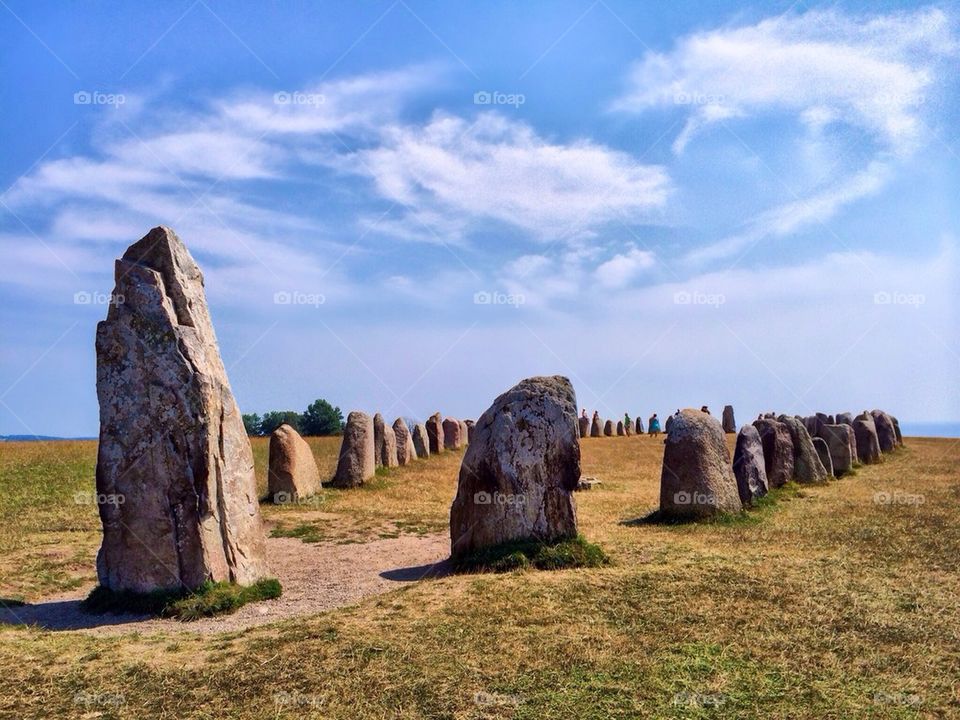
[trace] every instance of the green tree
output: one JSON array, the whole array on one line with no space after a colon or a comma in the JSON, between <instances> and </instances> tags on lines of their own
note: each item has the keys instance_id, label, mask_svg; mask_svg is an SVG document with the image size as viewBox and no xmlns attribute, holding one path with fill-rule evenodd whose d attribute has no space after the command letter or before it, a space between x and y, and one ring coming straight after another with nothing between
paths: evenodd
<instances>
[{"instance_id":1,"label":"green tree","mask_svg":"<svg viewBox=\"0 0 960 720\"><path fill-rule=\"evenodd\" d=\"M313 435L318 436L338 434L342 432L344 420L342 412L339 407L335 407L323 399L316 399L301 416L301 432L306 435Z\"/></svg>"},{"instance_id":2,"label":"green tree","mask_svg":"<svg viewBox=\"0 0 960 720\"><path fill-rule=\"evenodd\" d=\"M295 411L272 411L264 413L262 418L260 427L262 435L269 435L281 425L285 423L289 425L299 432L300 432L301 415Z\"/></svg>"},{"instance_id":3,"label":"green tree","mask_svg":"<svg viewBox=\"0 0 960 720\"><path fill-rule=\"evenodd\" d=\"M246 433L251 436L258 436L262 434L261 426L262 420L258 414L255 413L251 414L243 414L242 418Z\"/></svg>"}]
</instances>

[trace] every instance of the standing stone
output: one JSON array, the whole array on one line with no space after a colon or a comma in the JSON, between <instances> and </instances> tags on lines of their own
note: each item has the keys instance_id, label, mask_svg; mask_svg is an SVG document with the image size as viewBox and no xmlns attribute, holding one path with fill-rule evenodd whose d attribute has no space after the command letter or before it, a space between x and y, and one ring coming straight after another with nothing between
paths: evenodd
<instances>
[{"instance_id":1,"label":"standing stone","mask_svg":"<svg viewBox=\"0 0 960 720\"><path fill-rule=\"evenodd\" d=\"M857 452L860 462L867 464L880 462L882 457L876 426L872 416L865 411L854 420L853 427L856 438Z\"/></svg>"},{"instance_id":2,"label":"standing stone","mask_svg":"<svg viewBox=\"0 0 960 720\"><path fill-rule=\"evenodd\" d=\"M604 422L603 434L608 437L613 436L614 432L614 428L612 420L609 419Z\"/></svg>"},{"instance_id":3,"label":"standing stone","mask_svg":"<svg viewBox=\"0 0 960 720\"><path fill-rule=\"evenodd\" d=\"M444 444L445 449L458 449L462 446L461 435L461 427L458 420L451 418L445 418L442 427L443 428Z\"/></svg>"},{"instance_id":4,"label":"standing stone","mask_svg":"<svg viewBox=\"0 0 960 720\"><path fill-rule=\"evenodd\" d=\"M814 437L812 440L813 445L828 477L835 476L832 460L828 446L825 440L820 437Z\"/></svg>"},{"instance_id":5,"label":"standing stone","mask_svg":"<svg viewBox=\"0 0 960 720\"><path fill-rule=\"evenodd\" d=\"M641 417L637 416L635 424L635 430L637 435L642 435L644 432L644 428L643 423Z\"/></svg>"},{"instance_id":6,"label":"standing stone","mask_svg":"<svg viewBox=\"0 0 960 720\"><path fill-rule=\"evenodd\" d=\"M330 485L339 488L351 488L361 486L367 480L374 476L376 467L375 458L374 427L373 418L362 412L354 411L349 413L343 435L337 468Z\"/></svg>"},{"instance_id":7,"label":"standing stone","mask_svg":"<svg viewBox=\"0 0 960 720\"><path fill-rule=\"evenodd\" d=\"M474 420L469 419L465 421L467 428L467 444L473 441L473 438L476 424Z\"/></svg>"},{"instance_id":8,"label":"standing stone","mask_svg":"<svg viewBox=\"0 0 960 720\"><path fill-rule=\"evenodd\" d=\"M477 422L474 441L465 452L460 472L457 495L451 508L451 555L455 557L510 541L533 540L547 543L577 537L576 507L573 493L580 477L580 450L577 427L577 405L573 388L567 377L529 377L497 398Z\"/></svg>"},{"instance_id":9,"label":"standing stone","mask_svg":"<svg viewBox=\"0 0 960 720\"><path fill-rule=\"evenodd\" d=\"M665 443L660 486L660 512L664 517L697 519L725 512L739 512L742 508L737 482L732 471L730 454L720 422L706 412L690 409L686 409L672 417Z\"/></svg>"},{"instance_id":10,"label":"standing stone","mask_svg":"<svg viewBox=\"0 0 960 720\"><path fill-rule=\"evenodd\" d=\"M725 433L736 433L737 431L733 407L730 405L725 405L722 412L722 426Z\"/></svg>"},{"instance_id":11,"label":"standing stone","mask_svg":"<svg viewBox=\"0 0 960 720\"><path fill-rule=\"evenodd\" d=\"M834 476L839 477L851 471L855 460L855 443L853 430L851 426L843 424L821 424L819 437L824 441L828 450Z\"/></svg>"},{"instance_id":12,"label":"standing stone","mask_svg":"<svg viewBox=\"0 0 960 720\"><path fill-rule=\"evenodd\" d=\"M601 424L598 412L595 411L592 418L590 434L591 437L601 437Z\"/></svg>"},{"instance_id":13,"label":"standing stone","mask_svg":"<svg viewBox=\"0 0 960 720\"><path fill-rule=\"evenodd\" d=\"M781 415L779 420L787 425L792 440L794 456L794 478L797 482L806 484L826 482L828 475L826 469L821 462L809 434L801 421L794 417Z\"/></svg>"},{"instance_id":14,"label":"standing stone","mask_svg":"<svg viewBox=\"0 0 960 720\"><path fill-rule=\"evenodd\" d=\"M777 488L792 480L794 473L794 455L793 444L790 432L786 425L772 418L764 417L753 422L753 426L758 430L763 448L765 466L769 487Z\"/></svg>"},{"instance_id":15,"label":"standing stone","mask_svg":"<svg viewBox=\"0 0 960 720\"><path fill-rule=\"evenodd\" d=\"M881 452L892 452L898 445L895 426L892 417L882 410L874 410L870 412L873 417L877 432L879 444Z\"/></svg>"},{"instance_id":16,"label":"standing stone","mask_svg":"<svg viewBox=\"0 0 960 720\"><path fill-rule=\"evenodd\" d=\"M819 415L816 415L804 417L802 421L804 425L811 437L819 435L819 428L825 421L820 420Z\"/></svg>"},{"instance_id":17,"label":"standing stone","mask_svg":"<svg viewBox=\"0 0 960 720\"><path fill-rule=\"evenodd\" d=\"M380 464L387 468L399 466L398 455L398 447L396 435L391 425L384 425L383 429L382 444L380 448Z\"/></svg>"},{"instance_id":18,"label":"standing stone","mask_svg":"<svg viewBox=\"0 0 960 720\"><path fill-rule=\"evenodd\" d=\"M258 503L252 451L220 355L206 300L202 273L182 242L171 229L159 226L128 248L116 265L114 297L124 299L109 306L106 319L98 324L96 333L97 389L100 411L100 433L96 472L97 494L122 498L122 502L99 504L104 537L96 560L100 585L113 590L195 589L207 581L228 581L246 585L266 577L265 540Z\"/></svg>"},{"instance_id":19,"label":"standing stone","mask_svg":"<svg viewBox=\"0 0 960 720\"><path fill-rule=\"evenodd\" d=\"M588 437L590 432L590 420L586 417L582 416L578 419L579 431L579 438Z\"/></svg>"},{"instance_id":20,"label":"standing stone","mask_svg":"<svg viewBox=\"0 0 960 720\"><path fill-rule=\"evenodd\" d=\"M462 447L466 447L469 443L469 430L466 421L460 419L459 423L460 427L460 439Z\"/></svg>"},{"instance_id":21,"label":"standing stone","mask_svg":"<svg viewBox=\"0 0 960 720\"><path fill-rule=\"evenodd\" d=\"M753 425L744 425L738 432L733 460L733 472L737 483L738 493L742 504L746 506L751 504L757 499L767 494L768 490L768 481L766 473L762 442L758 431Z\"/></svg>"},{"instance_id":22,"label":"standing stone","mask_svg":"<svg viewBox=\"0 0 960 720\"><path fill-rule=\"evenodd\" d=\"M319 471L310 446L290 425L283 423L271 435L269 444L268 491L271 501L275 503L294 502L316 494L321 488Z\"/></svg>"},{"instance_id":23,"label":"standing stone","mask_svg":"<svg viewBox=\"0 0 960 720\"><path fill-rule=\"evenodd\" d=\"M393 422L393 427L396 443L396 451L397 461L400 466L404 466L413 462L417 457L416 451L411 433L403 418L399 417Z\"/></svg>"},{"instance_id":24,"label":"standing stone","mask_svg":"<svg viewBox=\"0 0 960 720\"><path fill-rule=\"evenodd\" d=\"M830 417L824 413L816 412L814 416L819 422L819 424L834 424L830 422ZM814 431L811 431L811 434L814 434ZM809 426L808 429L809 432Z\"/></svg>"},{"instance_id":25,"label":"standing stone","mask_svg":"<svg viewBox=\"0 0 960 720\"><path fill-rule=\"evenodd\" d=\"M625 427L623 421L618 421L616 428L616 436L625 436Z\"/></svg>"},{"instance_id":26,"label":"standing stone","mask_svg":"<svg viewBox=\"0 0 960 720\"><path fill-rule=\"evenodd\" d=\"M836 415L836 424L845 424L853 427L853 414L844 412L846 413L840 413Z\"/></svg>"},{"instance_id":27,"label":"standing stone","mask_svg":"<svg viewBox=\"0 0 960 720\"><path fill-rule=\"evenodd\" d=\"M429 452L432 454L438 454L443 452L445 448L445 444L443 422L441 415L438 411L426 421L426 428L429 440Z\"/></svg>"},{"instance_id":28,"label":"standing stone","mask_svg":"<svg viewBox=\"0 0 960 720\"><path fill-rule=\"evenodd\" d=\"M412 437L415 450L418 458L427 458L430 454L430 445L429 436L426 427L423 423L418 423L413 427Z\"/></svg>"},{"instance_id":29,"label":"standing stone","mask_svg":"<svg viewBox=\"0 0 960 720\"><path fill-rule=\"evenodd\" d=\"M384 435L385 422L381 414L378 412L373 416L374 436L375 458L375 463L377 467L383 466L384 450L384 444L385 440Z\"/></svg>"},{"instance_id":30,"label":"standing stone","mask_svg":"<svg viewBox=\"0 0 960 720\"><path fill-rule=\"evenodd\" d=\"M894 426L895 434L898 446L903 446L903 439L898 419L893 416L891 416Z\"/></svg>"}]
</instances>

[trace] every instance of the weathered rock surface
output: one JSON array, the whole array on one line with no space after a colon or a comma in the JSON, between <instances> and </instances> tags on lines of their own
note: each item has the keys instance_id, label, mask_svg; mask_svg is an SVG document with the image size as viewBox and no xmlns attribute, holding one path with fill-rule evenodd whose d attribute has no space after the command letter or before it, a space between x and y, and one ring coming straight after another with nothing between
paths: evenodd
<instances>
[{"instance_id":1,"label":"weathered rock surface","mask_svg":"<svg viewBox=\"0 0 960 720\"><path fill-rule=\"evenodd\" d=\"M457 495L451 508L451 555L456 556L509 541L530 539L547 542L576 537L577 532L576 505L572 494L580 478L580 451L577 426L577 405L572 385L566 377L554 376L527 378L499 397L477 421L474 440L465 453L460 472Z\"/></svg>"},{"instance_id":2,"label":"weathered rock surface","mask_svg":"<svg viewBox=\"0 0 960 720\"><path fill-rule=\"evenodd\" d=\"M589 418L581 416L578 420L578 426L579 438L588 437L590 432L590 422Z\"/></svg>"},{"instance_id":3,"label":"weathered rock surface","mask_svg":"<svg viewBox=\"0 0 960 720\"><path fill-rule=\"evenodd\" d=\"M607 437L613 436L614 432L614 428L612 420L609 419L605 421L603 431L604 436L609 436Z\"/></svg>"},{"instance_id":4,"label":"weathered rock surface","mask_svg":"<svg viewBox=\"0 0 960 720\"><path fill-rule=\"evenodd\" d=\"M461 430L461 426L458 420L451 418L446 418L443 422L444 445L445 449L458 449L462 447Z\"/></svg>"},{"instance_id":5,"label":"weathered rock surface","mask_svg":"<svg viewBox=\"0 0 960 720\"><path fill-rule=\"evenodd\" d=\"M351 488L361 486L367 480L374 476L376 468L374 426L373 418L362 412L354 411L349 413L343 435L336 472L329 484L334 487L343 488Z\"/></svg>"},{"instance_id":6,"label":"weathered rock surface","mask_svg":"<svg viewBox=\"0 0 960 720\"><path fill-rule=\"evenodd\" d=\"M466 447L469 443L468 437L469 435L469 429L467 423L463 420L459 420L460 430L460 437L461 447Z\"/></svg>"},{"instance_id":7,"label":"weathered rock surface","mask_svg":"<svg viewBox=\"0 0 960 720\"><path fill-rule=\"evenodd\" d=\"M725 405L722 412L722 426L725 433L736 433L737 431L733 407L730 405Z\"/></svg>"},{"instance_id":8,"label":"weathered rock surface","mask_svg":"<svg viewBox=\"0 0 960 720\"><path fill-rule=\"evenodd\" d=\"M466 441L468 445L471 441L472 442L476 424L474 420L470 419L464 421L466 425L467 429Z\"/></svg>"},{"instance_id":9,"label":"weathered rock surface","mask_svg":"<svg viewBox=\"0 0 960 720\"><path fill-rule=\"evenodd\" d=\"M794 454L792 438L789 430L785 424L772 418L764 417L753 422L753 426L758 430L763 448L763 453L769 488L777 488L792 480L794 473Z\"/></svg>"},{"instance_id":10,"label":"weathered rock surface","mask_svg":"<svg viewBox=\"0 0 960 720\"><path fill-rule=\"evenodd\" d=\"M374 436L375 460L376 467L380 467L383 465L384 451L384 445L385 439L384 434L385 422L381 414L378 412L373 416Z\"/></svg>"},{"instance_id":11,"label":"weathered rock surface","mask_svg":"<svg viewBox=\"0 0 960 720\"><path fill-rule=\"evenodd\" d=\"M442 416L438 411L426 421L426 428L429 440L429 449L430 453L435 454L443 452L445 448L445 443Z\"/></svg>"},{"instance_id":12,"label":"weathered rock surface","mask_svg":"<svg viewBox=\"0 0 960 720\"><path fill-rule=\"evenodd\" d=\"M828 476L825 468L820 460L811 438L801 420L794 417L783 415L778 419L787 425L792 440L794 456L794 478L797 482L806 484L826 482Z\"/></svg>"},{"instance_id":13,"label":"weathered rock surface","mask_svg":"<svg viewBox=\"0 0 960 720\"><path fill-rule=\"evenodd\" d=\"M872 410L871 414L874 420L881 452L892 452L898 445L896 430L893 419L887 412L880 410Z\"/></svg>"},{"instance_id":14,"label":"weathered rock surface","mask_svg":"<svg viewBox=\"0 0 960 720\"><path fill-rule=\"evenodd\" d=\"M172 230L159 226L128 248L115 267L115 296L124 300L111 305L96 334L97 391L100 408L100 433L96 473L97 494L124 499L99 505L104 538L96 560L99 584L110 589L143 592L166 588L196 588L208 580L249 584L266 577L265 540L259 509L252 451L220 355L205 296L203 276L187 249Z\"/></svg>"},{"instance_id":15,"label":"weathered rock surface","mask_svg":"<svg viewBox=\"0 0 960 720\"><path fill-rule=\"evenodd\" d=\"M660 511L663 516L692 519L714 515L721 512L736 512L742 509L737 483L731 468L731 460L721 424L714 417L698 410L686 409L672 417L665 442L660 489Z\"/></svg>"},{"instance_id":16,"label":"weathered rock surface","mask_svg":"<svg viewBox=\"0 0 960 720\"><path fill-rule=\"evenodd\" d=\"M834 476L839 477L851 471L856 460L854 432L851 426L844 424L821 424L819 438L825 442L829 453Z\"/></svg>"},{"instance_id":17,"label":"weathered rock surface","mask_svg":"<svg viewBox=\"0 0 960 720\"><path fill-rule=\"evenodd\" d=\"M417 458L417 455L411 432L403 418L398 417L394 422L392 426L395 437L396 445L396 456L398 465L404 466L410 463Z\"/></svg>"},{"instance_id":18,"label":"weathered rock surface","mask_svg":"<svg viewBox=\"0 0 960 720\"><path fill-rule=\"evenodd\" d=\"M429 436L425 424L419 423L414 426L412 433L413 444L418 458L427 458L430 454L430 445Z\"/></svg>"},{"instance_id":19,"label":"weathered rock surface","mask_svg":"<svg viewBox=\"0 0 960 720\"><path fill-rule=\"evenodd\" d=\"M591 437L600 437L602 433L601 427L601 423L598 412L595 412L592 418L590 434Z\"/></svg>"},{"instance_id":20,"label":"weathered rock surface","mask_svg":"<svg viewBox=\"0 0 960 720\"><path fill-rule=\"evenodd\" d=\"M846 413L839 413L835 416L836 422L835 424L844 424L848 425L852 427L854 418L852 414L844 412Z\"/></svg>"},{"instance_id":21,"label":"weathered rock surface","mask_svg":"<svg viewBox=\"0 0 960 720\"><path fill-rule=\"evenodd\" d=\"M871 414L864 412L854 420L853 427L856 438L857 454L861 463L869 464L881 462L882 456L876 425Z\"/></svg>"},{"instance_id":22,"label":"weathered rock surface","mask_svg":"<svg viewBox=\"0 0 960 720\"><path fill-rule=\"evenodd\" d=\"M896 439L899 446L903 446L903 439L898 419L895 416L891 416L893 421Z\"/></svg>"},{"instance_id":23,"label":"weathered rock surface","mask_svg":"<svg viewBox=\"0 0 960 720\"><path fill-rule=\"evenodd\" d=\"M623 421L618 421L616 428L616 436L625 436L625 427Z\"/></svg>"},{"instance_id":24,"label":"weathered rock surface","mask_svg":"<svg viewBox=\"0 0 960 720\"><path fill-rule=\"evenodd\" d=\"M644 428L643 423L641 417L637 416L635 424L635 430L637 435L640 435L644 433Z\"/></svg>"},{"instance_id":25,"label":"weathered rock surface","mask_svg":"<svg viewBox=\"0 0 960 720\"><path fill-rule=\"evenodd\" d=\"M271 434L269 442L268 491L271 501L275 503L295 502L299 500L316 494L321 488L320 474L310 446L289 424L283 424Z\"/></svg>"},{"instance_id":26,"label":"weathered rock surface","mask_svg":"<svg viewBox=\"0 0 960 720\"><path fill-rule=\"evenodd\" d=\"M384 424L383 429L382 443L380 449L380 464L385 468L396 467L399 465L398 456L398 446L396 436L392 426Z\"/></svg>"},{"instance_id":27,"label":"weathered rock surface","mask_svg":"<svg viewBox=\"0 0 960 720\"><path fill-rule=\"evenodd\" d=\"M769 489L762 444L759 433L753 425L744 425L738 433L733 460L733 471L737 484L738 492L742 505L750 505L758 498L767 494Z\"/></svg>"},{"instance_id":28,"label":"weathered rock surface","mask_svg":"<svg viewBox=\"0 0 960 720\"><path fill-rule=\"evenodd\" d=\"M825 469L827 476L835 476L833 467L832 460L828 446L825 440L820 437L815 437L811 439L821 463Z\"/></svg>"}]
</instances>

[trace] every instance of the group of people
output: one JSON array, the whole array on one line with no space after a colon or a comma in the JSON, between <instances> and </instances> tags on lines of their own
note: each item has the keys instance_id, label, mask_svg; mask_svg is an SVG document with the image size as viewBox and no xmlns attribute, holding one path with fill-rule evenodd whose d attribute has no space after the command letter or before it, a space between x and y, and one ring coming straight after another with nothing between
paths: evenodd
<instances>
[{"instance_id":1,"label":"group of people","mask_svg":"<svg viewBox=\"0 0 960 720\"><path fill-rule=\"evenodd\" d=\"M648 420L646 434L655 436L661 434L661 425L657 413L654 413ZM623 423L625 428L633 428L633 422L628 413L625 413ZM586 408L582 410L581 418L589 420ZM643 430L642 423L639 423L636 430L638 434L642 434Z\"/></svg>"}]
</instances>

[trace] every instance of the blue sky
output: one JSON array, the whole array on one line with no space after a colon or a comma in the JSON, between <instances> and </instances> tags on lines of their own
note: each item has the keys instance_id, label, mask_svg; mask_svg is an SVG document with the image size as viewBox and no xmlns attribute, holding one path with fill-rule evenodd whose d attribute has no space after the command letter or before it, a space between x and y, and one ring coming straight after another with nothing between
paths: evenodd
<instances>
[{"instance_id":1,"label":"blue sky","mask_svg":"<svg viewBox=\"0 0 960 720\"><path fill-rule=\"evenodd\" d=\"M799 413L885 407L905 421L960 421L957 239L960 234L959 35L957 4L779 2L775 3L490 2L470 4L391 2L260 5L202 0L146 8L108 3L73 5L5 0L0 10L0 62L3 67L0 172L0 322L0 434L96 434L94 330L112 286L113 259L156 224L173 226L203 267L214 321L235 394L244 412L302 408L315 397L388 415L479 415L498 394L526 375L562 373L573 379L581 405L607 416L664 413L681 406L734 404L741 422L767 408Z\"/></svg>"}]
</instances>

